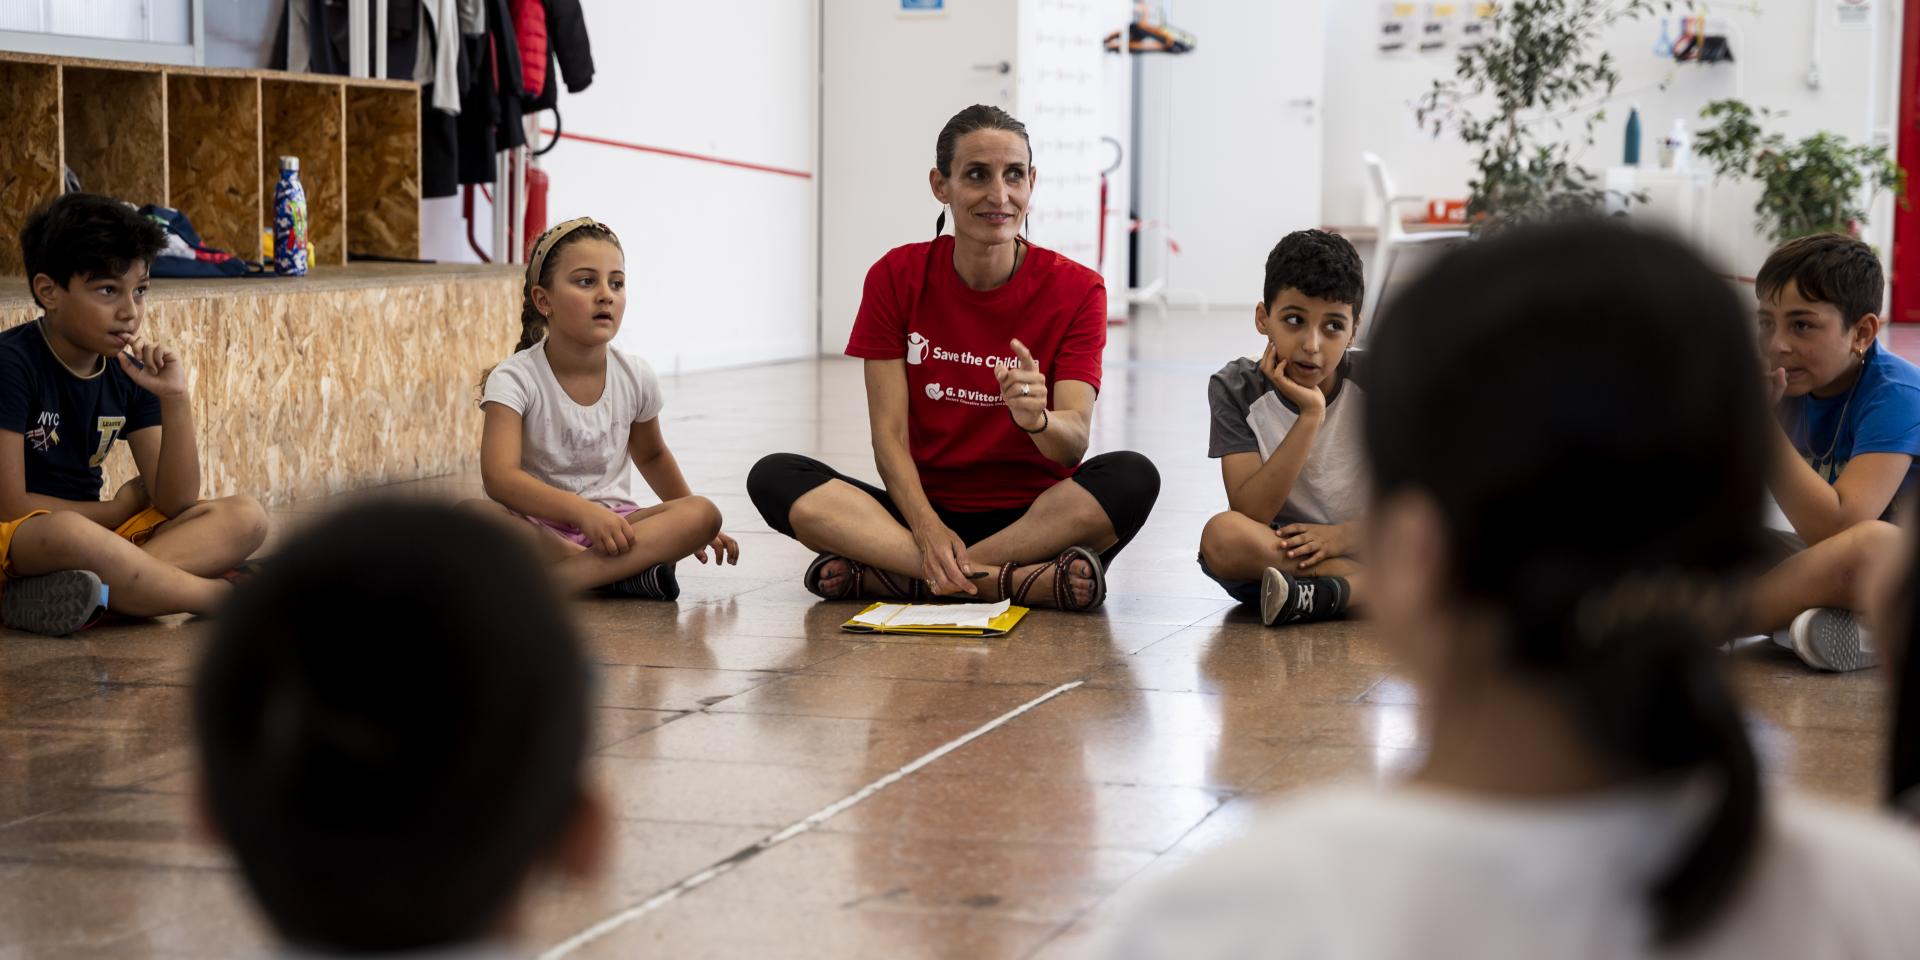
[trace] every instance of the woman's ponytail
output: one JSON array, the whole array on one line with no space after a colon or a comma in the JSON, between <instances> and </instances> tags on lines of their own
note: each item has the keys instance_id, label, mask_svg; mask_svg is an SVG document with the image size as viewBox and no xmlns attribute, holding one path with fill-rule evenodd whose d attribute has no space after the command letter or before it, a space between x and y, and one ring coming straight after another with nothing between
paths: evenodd
<instances>
[{"instance_id":1,"label":"woman's ponytail","mask_svg":"<svg viewBox=\"0 0 1920 960\"><path fill-rule=\"evenodd\" d=\"M1592 743L1638 774L1696 774L1706 779L1712 798L1696 830L1681 842L1647 891L1656 943L1674 946L1709 928L1736 894L1756 856L1762 819L1762 793L1756 759L1735 697L1725 677L1719 642L1736 633L1726 593L1675 573L1655 579L1628 581L1578 605L1568 645L1567 676L1575 717Z\"/></svg>"}]
</instances>

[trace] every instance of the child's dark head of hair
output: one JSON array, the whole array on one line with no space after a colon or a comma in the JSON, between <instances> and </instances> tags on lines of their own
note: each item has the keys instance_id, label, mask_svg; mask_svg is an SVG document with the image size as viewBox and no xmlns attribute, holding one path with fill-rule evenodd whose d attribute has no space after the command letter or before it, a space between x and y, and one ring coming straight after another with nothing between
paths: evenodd
<instances>
[{"instance_id":1,"label":"child's dark head of hair","mask_svg":"<svg viewBox=\"0 0 1920 960\"><path fill-rule=\"evenodd\" d=\"M1270 252L1266 261L1262 302L1271 309L1281 291L1290 288L1312 298L1343 304L1350 308L1356 319L1363 305L1365 286L1361 260L1352 244L1342 236L1316 229L1307 229L1288 234Z\"/></svg>"},{"instance_id":2,"label":"child's dark head of hair","mask_svg":"<svg viewBox=\"0 0 1920 960\"><path fill-rule=\"evenodd\" d=\"M1884 274L1878 258L1870 246L1859 239L1836 233L1826 233L1797 238L1772 251L1755 278L1755 291L1763 301L1777 298L1791 282L1803 300L1815 303L1829 303L1838 308L1841 321L1849 330L1865 316L1880 314L1883 301Z\"/></svg>"},{"instance_id":3,"label":"child's dark head of hair","mask_svg":"<svg viewBox=\"0 0 1920 960\"><path fill-rule=\"evenodd\" d=\"M448 506L378 504L347 510L294 540L259 577L241 586L218 624L195 681L194 715L204 809L270 921L291 944L324 952L396 952L472 942L501 932L530 876L542 868L585 873L597 851L600 807L583 784L590 678L579 637L540 562L512 534Z\"/></svg>"},{"instance_id":4,"label":"child's dark head of hair","mask_svg":"<svg viewBox=\"0 0 1920 960\"><path fill-rule=\"evenodd\" d=\"M1716 648L1734 633L1735 609L1757 553L1769 426L1747 318L1736 297L1694 252L1674 240L1592 221L1518 229L1451 251L1390 304L1371 349L1365 444L1373 467L1374 611L1384 636L1397 636L1417 682L1424 677L1443 699L1472 675L1562 715L1591 768L1618 783L1698 776L1718 791L1698 832L1683 839L1648 892L1652 931L1662 944L1678 943L1710 926L1738 891L1758 843L1761 800L1754 756ZM1447 709L1430 704L1438 737Z\"/></svg>"},{"instance_id":5,"label":"child's dark head of hair","mask_svg":"<svg viewBox=\"0 0 1920 960\"><path fill-rule=\"evenodd\" d=\"M1254 311L1255 330L1268 339L1268 347L1261 360L1263 370L1270 361L1290 380L1304 386L1332 390L1349 369L1345 362L1358 336L1364 285L1361 261L1352 245L1344 238L1325 231L1309 229L1288 234L1271 251L1266 262L1263 298Z\"/></svg>"},{"instance_id":6,"label":"child's dark head of hair","mask_svg":"<svg viewBox=\"0 0 1920 960\"><path fill-rule=\"evenodd\" d=\"M137 267L148 267L166 244L165 230L122 201L94 194L69 193L42 204L29 217L19 236L26 270L36 303L44 309L50 306L40 287L43 275L55 287L66 290L74 279L121 278Z\"/></svg>"},{"instance_id":7,"label":"child's dark head of hair","mask_svg":"<svg viewBox=\"0 0 1920 960\"><path fill-rule=\"evenodd\" d=\"M1881 330L1883 271L1872 249L1861 241L1834 232L1795 239L1771 253L1755 279L1755 293L1761 352L1785 397L1826 396L1840 391L1847 376L1860 368Z\"/></svg>"}]
</instances>

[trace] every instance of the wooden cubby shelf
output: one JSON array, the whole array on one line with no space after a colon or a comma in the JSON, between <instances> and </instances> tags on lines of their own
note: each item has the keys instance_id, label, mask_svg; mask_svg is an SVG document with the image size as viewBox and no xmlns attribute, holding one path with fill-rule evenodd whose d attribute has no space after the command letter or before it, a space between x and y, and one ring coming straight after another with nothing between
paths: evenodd
<instances>
[{"instance_id":1,"label":"wooden cubby shelf","mask_svg":"<svg viewBox=\"0 0 1920 960\"><path fill-rule=\"evenodd\" d=\"M67 168L86 191L111 195L138 205L156 203L184 211L209 245L247 259L259 259L261 233L272 226L272 204L281 156L297 156L308 201L312 263L318 266L344 265L350 253L416 259L420 250L420 104L417 84L269 71L249 71L90 60L0 52L0 121L10 136L0 139L0 276L24 273L18 235L32 209L62 192Z\"/></svg>"}]
</instances>

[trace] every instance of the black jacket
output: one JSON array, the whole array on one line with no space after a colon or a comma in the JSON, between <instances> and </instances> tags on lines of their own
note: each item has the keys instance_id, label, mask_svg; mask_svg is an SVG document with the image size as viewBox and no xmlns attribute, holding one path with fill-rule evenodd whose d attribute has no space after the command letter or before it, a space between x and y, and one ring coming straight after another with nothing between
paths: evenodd
<instances>
[{"instance_id":1,"label":"black jacket","mask_svg":"<svg viewBox=\"0 0 1920 960\"><path fill-rule=\"evenodd\" d=\"M548 47L547 81L543 89L528 105L531 111L551 109L557 105L558 91L556 76L563 78L569 93L580 93L591 84L594 72L590 41L580 0L545 0Z\"/></svg>"}]
</instances>

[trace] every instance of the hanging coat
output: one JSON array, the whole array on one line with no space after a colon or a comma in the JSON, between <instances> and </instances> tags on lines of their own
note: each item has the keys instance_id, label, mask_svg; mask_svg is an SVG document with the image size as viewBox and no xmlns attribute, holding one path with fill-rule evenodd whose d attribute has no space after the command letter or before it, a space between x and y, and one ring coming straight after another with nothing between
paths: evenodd
<instances>
[{"instance_id":1,"label":"hanging coat","mask_svg":"<svg viewBox=\"0 0 1920 960\"><path fill-rule=\"evenodd\" d=\"M487 34L463 38L463 58L473 66L461 95L461 110L457 117L430 108L423 97L422 124L422 195L429 198L453 196L461 184L493 183L496 153L526 144L521 124L525 94L517 41L508 0L487 0Z\"/></svg>"},{"instance_id":2,"label":"hanging coat","mask_svg":"<svg viewBox=\"0 0 1920 960\"><path fill-rule=\"evenodd\" d=\"M590 87L594 73L594 68L588 31L580 0L545 0L546 15L547 57L546 82L543 89L534 94L530 109L535 111L551 109L557 104L559 83L554 82L556 64L569 93L578 93Z\"/></svg>"}]
</instances>

